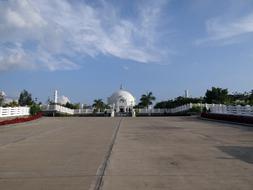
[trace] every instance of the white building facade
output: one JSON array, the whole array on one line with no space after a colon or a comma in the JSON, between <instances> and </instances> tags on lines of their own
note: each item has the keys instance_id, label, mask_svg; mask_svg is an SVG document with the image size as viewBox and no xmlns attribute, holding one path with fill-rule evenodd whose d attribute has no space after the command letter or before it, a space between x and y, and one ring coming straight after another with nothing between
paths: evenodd
<instances>
[{"instance_id":1,"label":"white building facade","mask_svg":"<svg viewBox=\"0 0 253 190\"><path fill-rule=\"evenodd\" d=\"M134 107L136 103L134 96L129 92L121 88L121 89L115 92L109 97L107 102L110 107L117 113L121 113L132 112Z\"/></svg>"}]
</instances>

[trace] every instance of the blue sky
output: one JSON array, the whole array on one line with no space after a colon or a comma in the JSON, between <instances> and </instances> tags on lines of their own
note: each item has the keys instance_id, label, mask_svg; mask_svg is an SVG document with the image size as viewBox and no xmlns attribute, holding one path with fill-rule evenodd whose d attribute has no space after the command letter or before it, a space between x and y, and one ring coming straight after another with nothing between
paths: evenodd
<instances>
[{"instance_id":1,"label":"blue sky","mask_svg":"<svg viewBox=\"0 0 253 190\"><path fill-rule=\"evenodd\" d=\"M0 5L0 87L9 97L17 97L22 89L26 89L44 103L48 97L52 97L53 89L58 89L60 94L68 97L72 102L91 103L96 98L103 98L104 100L122 84L124 88L130 91L138 99L145 92L152 91L159 101L183 95L185 89L189 90L191 96L203 96L206 90L214 86L228 88L230 92L238 91L243 92L253 90L253 0L155 0L141 0L137 1L113 0L109 1L103 0L71 0L1 0Z\"/></svg>"}]
</instances>

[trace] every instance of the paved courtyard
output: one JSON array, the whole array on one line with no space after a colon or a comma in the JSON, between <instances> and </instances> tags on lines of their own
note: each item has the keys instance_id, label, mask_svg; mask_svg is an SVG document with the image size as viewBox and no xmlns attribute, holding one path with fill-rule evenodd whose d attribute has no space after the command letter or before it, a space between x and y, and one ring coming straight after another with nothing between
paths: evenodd
<instances>
[{"instance_id":1,"label":"paved courtyard","mask_svg":"<svg viewBox=\"0 0 253 190\"><path fill-rule=\"evenodd\" d=\"M172 117L114 118L102 118L66 117L64 118L43 118L32 122L6 126L0 126L0 190L9 190L86 190L100 189L109 190L132 190L136 189L149 190L169 189L174 190L213 190L253 190L253 127L242 126L201 120L193 117Z\"/></svg>"}]
</instances>

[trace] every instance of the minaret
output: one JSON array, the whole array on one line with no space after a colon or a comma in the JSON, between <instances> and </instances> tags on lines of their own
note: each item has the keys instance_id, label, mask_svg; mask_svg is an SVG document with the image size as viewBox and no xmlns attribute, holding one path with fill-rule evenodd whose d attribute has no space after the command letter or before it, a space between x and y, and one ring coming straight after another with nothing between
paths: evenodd
<instances>
[{"instance_id":1,"label":"minaret","mask_svg":"<svg viewBox=\"0 0 253 190\"><path fill-rule=\"evenodd\" d=\"M189 91L187 90L185 90L185 98L189 98Z\"/></svg>"},{"instance_id":2,"label":"minaret","mask_svg":"<svg viewBox=\"0 0 253 190\"><path fill-rule=\"evenodd\" d=\"M123 88L122 83L120 86L120 90L124 89Z\"/></svg>"},{"instance_id":3,"label":"minaret","mask_svg":"<svg viewBox=\"0 0 253 190\"><path fill-rule=\"evenodd\" d=\"M58 100L58 93L56 89L54 92L54 103L57 104Z\"/></svg>"}]
</instances>

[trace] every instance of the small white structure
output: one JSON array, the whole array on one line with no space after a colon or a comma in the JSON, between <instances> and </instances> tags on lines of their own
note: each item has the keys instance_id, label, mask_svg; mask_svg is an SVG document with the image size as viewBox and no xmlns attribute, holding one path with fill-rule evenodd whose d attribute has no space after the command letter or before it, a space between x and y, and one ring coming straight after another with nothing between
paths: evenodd
<instances>
[{"instance_id":1,"label":"small white structure","mask_svg":"<svg viewBox=\"0 0 253 190\"><path fill-rule=\"evenodd\" d=\"M17 102L18 102L18 99L16 98L8 97L5 92L0 90L0 98L3 98L3 102L1 103L6 104L8 104L14 101Z\"/></svg>"},{"instance_id":2,"label":"small white structure","mask_svg":"<svg viewBox=\"0 0 253 190\"><path fill-rule=\"evenodd\" d=\"M54 102L55 104L59 104L64 105L68 102L70 103L71 102L69 98L63 95L59 96L58 97L58 92L56 89L54 92Z\"/></svg>"},{"instance_id":3,"label":"small white structure","mask_svg":"<svg viewBox=\"0 0 253 190\"><path fill-rule=\"evenodd\" d=\"M0 107L1 105L1 104L5 103L4 100L5 102L6 96L5 92L0 90L0 96L1 102Z\"/></svg>"},{"instance_id":4,"label":"small white structure","mask_svg":"<svg viewBox=\"0 0 253 190\"><path fill-rule=\"evenodd\" d=\"M5 92L0 90L0 96L5 97L6 96Z\"/></svg>"},{"instance_id":5,"label":"small white structure","mask_svg":"<svg viewBox=\"0 0 253 190\"><path fill-rule=\"evenodd\" d=\"M122 89L122 87L117 91L112 94L108 99L108 103L110 106L116 113L121 112L121 113L128 112L132 112L133 108L135 105L135 99L133 95L129 92Z\"/></svg>"}]
</instances>

